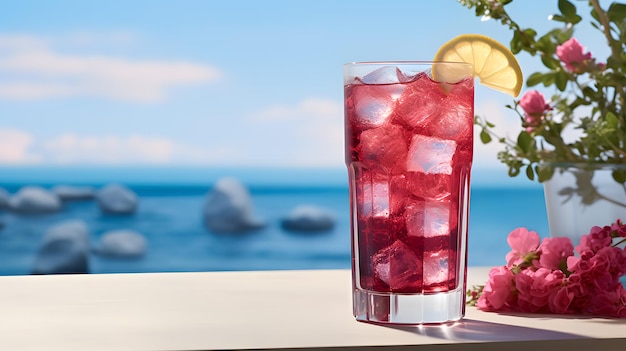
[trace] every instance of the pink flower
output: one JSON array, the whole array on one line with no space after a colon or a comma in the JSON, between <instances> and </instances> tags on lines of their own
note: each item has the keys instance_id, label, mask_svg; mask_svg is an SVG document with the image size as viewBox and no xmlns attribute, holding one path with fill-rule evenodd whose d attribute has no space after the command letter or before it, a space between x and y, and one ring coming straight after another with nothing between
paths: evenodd
<instances>
[{"instance_id":1,"label":"pink flower","mask_svg":"<svg viewBox=\"0 0 626 351\"><path fill-rule=\"evenodd\" d=\"M584 251L580 253L580 257L573 256L569 256L566 261L567 265L567 271L578 273L580 275L587 273L591 269L591 265L589 261L593 256L593 253L590 251Z\"/></svg>"},{"instance_id":2,"label":"pink flower","mask_svg":"<svg viewBox=\"0 0 626 351\"><path fill-rule=\"evenodd\" d=\"M554 271L544 268L540 268L535 271L530 269L526 269L515 275L515 285L518 291L518 305L520 310L526 312L536 312L542 310L548 305L549 299L561 287L565 277L561 271Z\"/></svg>"},{"instance_id":3,"label":"pink flower","mask_svg":"<svg viewBox=\"0 0 626 351\"><path fill-rule=\"evenodd\" d=\"M540 266L545 268L557 270L566 267L566 261L569 256L573 256L574 252L573 244L569 238L563 237L556 237L552 238L545 238L540 247L541 254L539 261Z\"/></svg>"},{"instance_id":4,"label":"pink flower","mask_svg":"<svg viewBox=\"0 0 626 351\"><path fill-rule=\"evenodd\" d=\"M590 52L584 53L584 47L574 38L571 38L556 48L556 55L565 65L568 70L575 73L583 73L587 67L588 63L592 61L592 56Z\"/></svg>"},{"instance_id":5,"label":"pink flower","mask_svg":"<svg viewBox=\"0 0 626 351\"><path fill-rule=\"evenodd\" d=\"M575 298L576 297L581 297L587 294L587 289L582 283L582 279L580 275L576 273L571 273L567 278L567 282L566 284L568 288L568 292L573 293Z\"/></svg>"},{"instance_id":6,"label":"pink flower","mask_svg":"<svg viewBox=\"0 0 626 351\"><path fill-rule=\"evenodd\" d=\"M514 293L515 292L514 277L513 273L504 266L499 266L491 269L489 273L489 278L476 305L480 309L486 311L491 311L506 310L512 303L515 296Z\"/></svg>"},{"instance_id":7,"label":"pink flower","mask_svg":"<svg viewBox=\"0 0 626 351\"><path fill-rule=\"evenodd\" d=\"M611 229L615 234L616 236L621 237L626 237L626 224L625 226L619 218L611 227Z\"/></svg>"},{"instance_id":8,"label":"pink flower","mask_svg":"<svg viewBox=\"0 0 626 351\"><path fill-rule=\"evenodd\" d=\"M626 306L625 302L626 296L626 291L621 284L616 289L610 290L598 291L591 296L590 297L591 301L589 314L600 315L623 318L626 314Z\"/></svg>"},{"instance_id":9,"label":"pink flower","mask_svg":"<svg viewBox=\"0 0 626 351\"><path fill-rule=\"evenodd\" d=\"M546 112L552 109L547 103L543 94L536 90L530 90L524 94L520 100L519 105L523 109L525 113L524 120L527 127L527 131L530 132L540 125Z\"/></svg>"},{"instance_id":10,"label":"pink flower","mask_svg":"<svg viewBox=\"0 0 626 351\"><path fill-rule=\"evenodd\" d=\"M570 306L575 297L575 293L569 285L564 285L554 290L553 294L549 297L548 304L549 309L552 313L561 314L567 314L572 313Z\"/></svg>"},{"instance_id":11,"label":"pink flower","mask_svg":"<svg viewBox=\"0 0 626 351\"><path fill-rule=\"evenodd\" d=\"M584 235L576 249L579 255L574 255L573 243L567 238L546 238L539 244L540 238L536 233L523 228L518 228L509 233L507 240L512 250L506 255L507 265L494 268L489 272L489 279L483 288L472 295L472 304L485 311L504 311L540 313L576 314L597 315L609 317L626 318L626 290L619 279L626 274L626 249L614 246L612 239L621 236L626 228L619 219L614 225L602 227L593 227L588 235Z\"/></svg>"},{"instance_id":12,"label":"pink flower","mask_svg":"<svg viewBox=\"0 0 626 351\"><path fill-rule=\"evenodd\" d=\"M605 247L610 246L612 242L611 233L611 227L607 226L603 227L596 226L592 227L588 236L590 239L589 245L592 251L596 252L601 249Z\"/></svg>"},{"instance_id":13,"label":"pink flower","mask_svg":"<svg viewBox=\"0 0 626 351\"><path fill-rule=\"evenodd\" d=\"M616 247L614 248L615 256L612 262L616 275L617 275L621 276L626 274L626 249L621 249Z\"/></svg>"},{"instance_id":14,"label":"pink flower","mask_svg":"<svg viewBox=\"0 0 626 351\"><path fill-rule=\"evenodd\" d=\"M507 267L509 268L522 263L527 260L532 259L539 245L540 239L539 235L533 231L529 231L525 228L517 228L509 233L507 241L512 250L506 255Z\"/></svg>"},{"instance_id":15,"label":"pink flower","mask_svg":"<svg viewBox=\"0 0 626 351\"><path fill-rule=\"evenodd\" d=\"M544 115L545 111L550 110L550 106L546 102L544 95L540 92L536 90L530 90L524 94L520 100L519 105L528 115L537 116Z\"/></svg>"}]
</instances>

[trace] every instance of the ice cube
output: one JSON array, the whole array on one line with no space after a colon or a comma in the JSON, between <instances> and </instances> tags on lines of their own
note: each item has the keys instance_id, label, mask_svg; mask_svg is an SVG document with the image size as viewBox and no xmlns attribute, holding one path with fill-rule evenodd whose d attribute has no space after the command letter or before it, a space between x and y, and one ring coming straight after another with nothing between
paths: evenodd
<instances>
[{"instance_id":1,"label":"ice cube","mask_svg":"<svg viewBox=\"0 0 626 351\"><path fill-rule=\"evenodd\" d=\"M364 76L361 80L364 84L380 85L385 84L392 84L403 83L407 82L410 78L405 75L398 67L394 66L384 66Z\"/></svg>"},{"instance_id":2,"label":"ice cube","mask_svg":"<svg viewBox=\"0 0 626 351\"><path fill-rule=\"evenodd\" d=\"M429 238L440 236L446 236L450 235L450 230L456 227L457 223L456 206L453 201L439 201L426 200L422 201L416 201L408 205L405 210L405 218L407 230L407 234L411 236Z\"/></svg>"},{"instance_id":3,"label":"ice cube","mask_svg":"<svg viewBox=\"0 0 626 351\"><path fill-rule=\"evenodd\" d=\"M406 169L409 171L420 172L428 174L445 174L450 175L452 172L452 159L456 150L456 142L453 140L448 140L417 134L413 136L410 146L406 163Z\"/></svg>"},{"instance_id":4,"label":"ice cube","mask_svg":"<svg viewBox=\"0 0 626 351\"><path fill-rule=\"evenodd\" d=\"M423 74L417 77L415 81L408 85L404 92L398 101L398 106L396 109L396 116L405 124L419 131L424 130L430 121L434 120L439 116L441 109L441 103L446 96L444 92L440 89L438 84L435 83L425 75Z\"/></svg>"},{"instance_id":5,"label":"ice cube","mask_svg":"<svg viewBox=\"0 0 626 351\"><path fill-rule=\"evenodd\" d=\"M367 217L385 217L389 216L389 184L386 182L367 182L362 184L363 196L359 204L362 214Z\"/></svg>"},{"instance_id":6,"label":"ice cube","mask_svg":"<svg viewBox=\"0 0 626 351\"><path fill-rule=\"evenodd\" d=\"M357 186L357 205L362 216L367 217L387 217L392 214L399 216L404 209L405 200L406 198L405 177L401 175L390 176L366 171L358 177Z\"/></svg>"},{"instance_id":7,"label":"ice cube","mask_svg":"<svg viewBox=\"0 0 626 351\"><path fill-rule=\"evenodd\" d=\"M398 174L404 170L408 150L403 128L395 125L387 125L387 126L370 129L361 132L359 150L360 148L360 158L366 167L380 172Z\"/></svg>"},{"instance_id":8,"label":"ice cube","mask_svg":"<svg viewBox=\"0 0 626 351\"><path fill-rule=\"evenodd\" d=\"M428 127L428 131L433 135L445 139L452 139L457 141L466 140L472 137L473 129L473 107L471 102L451 95L448 99L445 99L440 107L441 112L438 117L432 120Z\"/></svg>"},{"instance_id":9,"label":"ice cube","mask_svg":"<svg viewBox=\"0 0 626 351\"><path fill-rule=\"evenodd\" d=\"M407 172L406 179L407 177L407 189L414 195L420 198L436 200L441 200L450 196L452 187L452 176L445 174L428 174L420 172Z\"/></svg>"},{"instance_id":10,"label":"ice cube","mask_svg":"<svg viewBox=\"0 0 626 351\"><path fill-rule=\"evenodd\" d=\"M436 286L440 290L447 290L448 286L450 267L449 263L448 250L425 252L423 260L423 281L425 287L432 286L430 287Z\"/></svg>"},{"instance_id":11,"label":"ice cube","mask_svg":"<svg viewBox=\"0 0 626 351\"><path fill-rule=\"evenodd\" d=\"M400 240L396 240L391 246L382 249L373 256L374 271L377 277L388 285L392 290L396 290L411 287L419 288L421 286L422 270L422 264L419 258L416 254L410 247Z\"/></svg>"},{"instance_id":12,"label":"ice cube","mask_svg":"<svg viewBox=\"0 0 626 351\"><path fill-rule=\"evenodd\" d=\"M396 105L396 102L401 95L404 88L404 85L354 85L347 92L347 98L346 105L349 110L353 112L354 123L363 128L381 126L389 119L393 112Z\"/></svg>"}]
</instances>

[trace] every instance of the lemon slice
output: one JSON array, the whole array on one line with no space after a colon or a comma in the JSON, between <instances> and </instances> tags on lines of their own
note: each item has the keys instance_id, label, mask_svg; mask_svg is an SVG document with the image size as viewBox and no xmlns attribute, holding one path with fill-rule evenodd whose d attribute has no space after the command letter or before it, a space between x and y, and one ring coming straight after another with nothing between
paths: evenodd
<instances>
[{"instance_id":1,"label":"lemon slice","mask_svg":"<svg viewBox=\"0 0 626 351\"><path fill-rule=\"evenodd\" d=\"M510 50L502 44L487 36L476 34L462 34L442 45L435 56L435 61L464 62L472 65L471 75L479 79L480 84L515 97L519 95L523 84L523 76L518 61ZM433 77L437 80L447 82L455 82L467 77L467 72L442 63L433 65Z\"/></svg>"}]
</instances>

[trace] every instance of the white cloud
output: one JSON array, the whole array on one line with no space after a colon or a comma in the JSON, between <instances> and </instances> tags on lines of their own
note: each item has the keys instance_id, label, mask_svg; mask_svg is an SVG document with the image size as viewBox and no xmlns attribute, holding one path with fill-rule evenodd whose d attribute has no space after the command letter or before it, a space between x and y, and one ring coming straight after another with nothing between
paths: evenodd
<instances>
[{"instance_id":1,"label":"white cloud","mask_svg":"<svg viewBox=\"0 0 626 351\"><path fill-rule=\"evenodd\" d=\"M12 129L4 129L0 128L0 163L10 164L29 163L37 161L37 157L31 154L30 149L34 141L32 135L23 131Z\"/></svg>"},{"instance_id":2,"label":"white cloud","mask_svg":"<svg viewBox=\"0 0 626 351\"><path fill-rule=\"evenodd\" d=\"M294 105L272 105L250 117L253 124L269 126L268 129L276 132L267 135L268 140L263 145L275 144L279 146L276 152L280 153L281 162L291 166L337 166L343 164L344 135L343 104L331 100L315 98L307 98ZM280 125L281 129L272 127Z\"/></svg>"},{"instance_id":3,"label":"white cloud","mask_svg":"<svg viewBox=\"0 0 626 351\"><path fill-rule=\"evenodd\" d=\"M157 102L166 98L168 90L176 86L216 81L220 78L220 72L217 68L204 64L182 61L144 60L133 60L121 57L113 57L102 55L66 54L54 50L52 43L41 38L23 35L17 36L0 36L0 98L30 100L34 99L76 96L100 97L119 100L146 102ZM92 36L79 37L72 39L78 42L95 40ZM126 38L120 34L122 40Z\"/></svg>"},{"instance_id":4,"label":"white cloud","mask_svg":"<svg viewBox=\"0 0 626 351\"><path fill-rule=\"evenodd\" d=\"M68 133L43 142L42 149L47 159L54 163L102 163L107 164L139 162L153 164L162 164L172 161L174 150L174 143L170 140L165 138L134 135L123 137L117 135L95 136L85 136Z\"/></svg>"},{"instance_id":5,"label":"white cloud","mask_svg":"<svg viewBox=\"0 0 626 351\"><path fill-rule=\"evenodd\" d=\"M96 164L109 165L142 164L164 165L169 164L216 164L230 159L235 154L233 150L223 147L217 147L213 149L206 149L161 136L149 136L136 134L130 135L80 135L73 133L67 133L44 139L38 139L32 134L21 130L0 128L0 164Z\"/></svg>"}]
</instances>

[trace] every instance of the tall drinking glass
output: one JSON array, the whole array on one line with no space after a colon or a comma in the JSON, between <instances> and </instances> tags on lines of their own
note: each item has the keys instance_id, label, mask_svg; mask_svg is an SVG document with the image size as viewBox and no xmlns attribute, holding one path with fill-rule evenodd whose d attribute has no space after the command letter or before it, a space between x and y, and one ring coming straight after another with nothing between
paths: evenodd
<instances>
[{"instance_id":1,"label":"tall drinking glass","mask_svg":"<svg viewBox=\"0 0 626 351\"><path fill-rule=\"evenodd\" d=\"M365 62L344 64L345 120L345 158L349 176L352 255L353 312L357 320L376 323L407 324L441 323L459 320L465 312L466 266L470 179L473 150L473 108L474 88L470 65L466 63L428 62ZM448 82L441 79L449 76L461 77Z\"/></svg>"}]
</instances>

